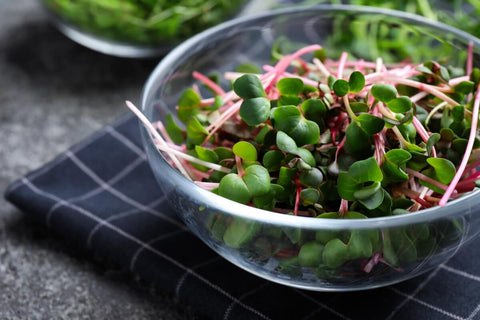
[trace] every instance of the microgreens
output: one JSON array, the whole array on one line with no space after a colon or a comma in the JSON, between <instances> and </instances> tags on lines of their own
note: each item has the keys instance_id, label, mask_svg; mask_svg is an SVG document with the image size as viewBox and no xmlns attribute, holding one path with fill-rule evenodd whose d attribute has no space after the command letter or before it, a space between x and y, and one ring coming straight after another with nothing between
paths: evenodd
<instances>
[{"instance_id":1,"label":"microgreens","mask_svg":"<svg viewBox=\"0 0 480 320\"><path fill-rule=\"evenodd\" d=\"M64 20L85 31L104 38L144 45L155 45L182 40L204 29L217 24L234 13L242 5L243 1L237 0L227 2L218 0L205 1L201 0L184 0L180 1L152 0L127 1L119 0L79 0L75 1L63 0L45 0L46 5Z\"/></svg>"},{"instance_id":2,"label":"microgreens","mask_svg":"<svg viewBox=\"0 0 480 320\"><path fill-rule=\"evenodd\" d=\"M169 162L190 179L223 197L269 211L325 219L363 219L401 215L436 206L443 206L449 201L473 190L480 179L478 154L480 143L477 131L480 97L478 88L479 70L472 68L469 80L463 75L451 76L448 68L433 60L418 64L403 62L390 65L378 60L374 63L348 61L345 52L338 61L324 57L325 51L319 45L312 45L280 58L276 65L264 67L265 73L233 73L232 91L224 91L196 72L195 78L219 99L201 97L199 90L187 89L180 98L177 109L178 126L173 115L166 116L163 139L140 113L140 118L150 130L159 149L169 157ZM401 228L381 231L323 231L309 238L298 229L288 228L282 231L293 247L294 252L277 252L277 257L287 258L279 266L285 272L297 272L295 265L306 267L321 265L319 274L336 268L351 260L370 259L363 270L367 272L380 261L394 267L422 256L436 245L429 232L429 228L416 225L415 229ZM212 232L231 247L238 248L255 239L259 231L258 225L238 219L231 221L215 218L211 225ZM321 49L323 61L316 58L310 63L300 57L308 55L318 56ZM294 72L300 64L302 74ZM182 146L171 145L182 140ZM129 102L129 107L139 114Z\"/></svg>"}]
</instances>

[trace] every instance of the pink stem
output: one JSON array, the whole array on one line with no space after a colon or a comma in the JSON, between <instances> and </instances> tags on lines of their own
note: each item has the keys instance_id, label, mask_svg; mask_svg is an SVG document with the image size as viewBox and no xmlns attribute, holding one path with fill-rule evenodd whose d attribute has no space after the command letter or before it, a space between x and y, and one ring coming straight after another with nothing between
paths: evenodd
<instances>
[{"instance_id":1,"label":"pink stem","mask_svg":"<svg viewBox=\"0 0 480 320\"><path fill-rule=\"evenodd\" d=\"M270 83L266 88L267 93L273 86L277 81L279 76L284 73L292 61L296 60L299 57L307 53L322 49L323 48L319 45L311 45L302 48L290 55L288 55L284 57L279 61L278 62L275 67L275 75L271 82Z\"/></svg>"},{"instance_id":2,"label":"pink stem","mask_svg":"<svg viewBox=\"0 0 480 320\"><path fill-rule=\"evenodd\" d=\"M427 142L429 138L429 134L422 124L415 115L412 122L412 123L424 142L426 143ZM433 145L431 149L432 155L433 157L437 157L436 149Z\"/></svg>"},{"instance_id":3,"label":"pink stem","mask_svg":"<svg viewBox=\"0 0 480 320\"><path fill-rule=\"evenodd\" d=\"M406 167L406 172L418 178L443 190L447 190L448 187L445 185L423 174L417 171L407 168Z\"/></svg>"},{"instance_id":4,"label":"pink stem","mask_svg":"<svg viewBox=\"0 0 480 320\"><path fill-rule=\"evenodd\" d=\"M471 124L471 128L467 145L464 155L455 175L452 181L448 187L445 193L442 197L439 203L440 206L444 206L448 201L450 197L454 191L460 179L461 178L469 160L470 155L472 151L474 142L476 137L476 133L478 124L479 111L480 103L480 85L476 93L473 107L473 111Z\"/></svg>"},{"instance_id":5,"label":"pink stem","mask_svg":"<svg viewBox=\"0 0 480 320\"><path fill-rule=\"evenodd\" d=\"M337 76L338 79L342 79L343 78L343 74L346 61L347 61L348 55L346 52L342 52L338 65Z\"/></svg>"}]
</instances>

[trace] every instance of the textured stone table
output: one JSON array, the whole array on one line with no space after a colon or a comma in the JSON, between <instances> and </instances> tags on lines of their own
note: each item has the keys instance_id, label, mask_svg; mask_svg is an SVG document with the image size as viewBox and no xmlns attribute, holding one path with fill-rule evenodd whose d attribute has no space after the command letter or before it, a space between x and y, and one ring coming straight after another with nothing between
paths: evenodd
<instances>
[{"instance_id":1,"label":"textured stone table","mask_svg":"<svg viewBox=\"0 0 480 320\"><path fill-rule=\"evenodd\" d=\"M137 103L144 81L158 61L135 61L109 57L86 49L70 41L50 25L45 14L37 2L32 0L0 0L0 187L2 194L9 183L50 160L65 149L126 112L123 101L128 98ZM31 223L20 212L5 201L2 196L0 200L0 319L190 319L196 318L192 312L174 305L169 299L124 271L79 252L75 248L47 230Z\"/></svg>"}]
</instances>

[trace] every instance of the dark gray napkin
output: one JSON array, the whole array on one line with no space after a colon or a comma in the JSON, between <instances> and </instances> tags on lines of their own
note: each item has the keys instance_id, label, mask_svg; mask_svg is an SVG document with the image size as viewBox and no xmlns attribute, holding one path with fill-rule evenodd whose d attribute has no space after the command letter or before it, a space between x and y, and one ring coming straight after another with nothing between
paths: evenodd
<instances>
[{"instance_id":1,"label":"dark gray napkin","mask_svg":"<svg viewBox=\"0 0 480 320\"><path fill-rule=\"evenodd\" d=\"M447 263L429 273L394 286L359 292L333 293L310 292L275 284L252 275L225 261L196 238L176 217L154 179L142 148L137 120L128 115L63 153L54 160L10 185L5 195L8 200L30 217L83 248L124 267L129 267L133 273L152 283L180 303L189 305L200 314L211 319L441 319L480 319L480 268L479 239L465 246Z\"/></svg>"}]
</instances>

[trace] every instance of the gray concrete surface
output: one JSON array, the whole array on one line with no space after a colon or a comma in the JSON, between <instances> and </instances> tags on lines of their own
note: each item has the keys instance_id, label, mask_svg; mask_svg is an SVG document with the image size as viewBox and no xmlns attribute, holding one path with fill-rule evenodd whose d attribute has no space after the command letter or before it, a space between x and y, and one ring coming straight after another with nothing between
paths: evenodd
<instances>
[{"instance_id":1,"label":"gray concrete surface","mask_svg":"<svg viewBox=\"0 0 480 320\"><path fill-rule=\"evenodd\" d=\"M2 194L7 185L27 172L40 166L73 144L81 140L106 124L113 121L126 111L123 104L124 99L138 100L143 83L157 61L135 61L110 57L85 49L66 38L50 25L38 2L33 0L0 0L0 190ZM28 222L22 213L6 202L2 197L0 201L0 319L197 319L191 310L175 305L166 297L147 284L136 279L129 273L86 256L44 228Z\"/></svg>"}]
</instances>

